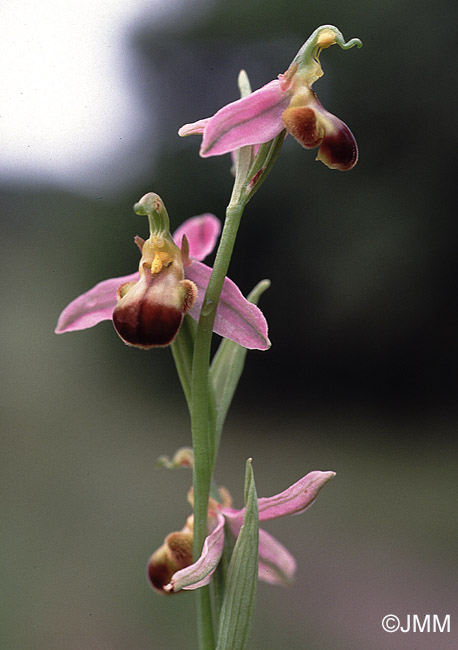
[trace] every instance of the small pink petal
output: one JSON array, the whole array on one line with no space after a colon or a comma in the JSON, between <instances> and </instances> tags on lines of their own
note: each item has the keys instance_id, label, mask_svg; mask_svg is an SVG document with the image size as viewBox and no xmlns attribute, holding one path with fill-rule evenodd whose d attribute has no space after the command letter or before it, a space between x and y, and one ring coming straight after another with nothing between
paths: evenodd
<instances>
[{"instance_id":1,"label":"small pink petal","mask_svg":"<svg viewBox=\"0 0 458 650\"><path fill-rule=\"evenodd\" d=\"M202 157L225 154L244 146L264 143L276 137L283 130L282 114L290 102L290 95L281 89L281 81L273 80L258 90L244 98L233 102L220 109L208 122L203 132L203 138L200 153Z\"/></svg>"},{"instance_id":2,"label":"small pink petal","mask_svg":"<svg viewBox=\"0 0 458 650\"><path fill-rule=\"evenodd\" d=\"M178 131L178 136L185 137L191 135L199 135L203 133L206 126L211 118L205 118L192 123L186 124L181 127Z\"/></svg>"},{"instance_id":3,"label":"small pink petal","mask_svg":"<svg viewBox=\"0 0 458 650\"><path fill-rule=\"evenodd\" d=\"M216 333L237 343L249 349L267 350L270 346L270 342L268 338L268 328L266 320L260 309L255 305L247 301L243 296L239 288L226 276L217 310L213 329ZM188 313L197 321L199 318L205 292L208 284L212 269L201 262L195 261L185 269L186 277L193 281L199 290L195 303Z\"/></svg>"},{"instance_id":4,"label":"small pink petal","mask_svg":"<svg viewBox=\"0 0 458 650\"><path fill-rule=\"evenodd\" d=\"M163 588L167 591L192 590L208 584L221 558L224 545L224 530L225 520L222 514L218 514L216 527L205 540L201 555L197 561L191 565L178 571L173 575L169 584Z\"/></svg>"},{"instance_id":5,"label":"small pink petal","mask_svg":"<svg viewBox=\"0 0 458 650\"><path fill-rule=\"evenodd\" d=\"M117 303L117 289L123 284L127 282L137 281L139 276L138 272L125 276L113 278L100 282L91 289L75 299L64 309L59 318L55 332L62 333L89 328L104 320L112 320L113 310Z\"/></svg>"},{"instance_id":6,"label":"small pink petal","mask_svg":"<svg viewBox=\"0 0 458 650\"><path fill-rule=\"evenodd\" d=\"M211 253L216 245L216 241L221 231L221 222L217 217L209 213L187 219L175 232L173 236L176 245L181 248L182 240L183 236L186 236L189 246L189 256L194 259L201 261Z\"/></svg>"},{"instance_id":7,"label":"small pink petal","mask_svg":"<svg viewBox=\"0 0 458 650\"><path fill-rule=\"evenodd\" d=\"M287 585L293 580L296 569L296 560L285 547L266 531L260 528L259 533L259 570L258 575L259 579L272 584L278 584Z\"/></svg>"}]
</instances>

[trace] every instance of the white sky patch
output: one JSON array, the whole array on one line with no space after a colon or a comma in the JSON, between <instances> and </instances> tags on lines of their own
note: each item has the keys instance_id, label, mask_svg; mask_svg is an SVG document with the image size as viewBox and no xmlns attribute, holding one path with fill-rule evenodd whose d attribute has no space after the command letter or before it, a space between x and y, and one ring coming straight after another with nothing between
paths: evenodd
<instances>
[{"instance_id":1,"label":"white sky patch","mask_svg":"<svg viewBox=\"0 0 458 650\"><path fill-rule=\"evenodd\" d=\"M0 0L0 177L11 180L20 178L48 180L86 191L102 186L119 185L131 181L136 168L134 157L135 142L141 137L142 126L151 126L153 116L145 114L144 108L133 94L134 85L128 82L133 62L129 59L128 40L132 29L141 21L167 21L181 9L178 0L33 0ZM118 173L113 177L113 166Z\"/></svg>"}]
</instances>

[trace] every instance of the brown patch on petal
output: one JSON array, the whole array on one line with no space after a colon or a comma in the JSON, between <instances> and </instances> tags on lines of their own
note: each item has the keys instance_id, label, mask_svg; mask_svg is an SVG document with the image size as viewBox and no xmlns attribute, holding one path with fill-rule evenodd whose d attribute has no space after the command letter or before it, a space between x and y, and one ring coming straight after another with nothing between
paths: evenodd
<instances>
[{"instance_id":1,"label":"brown patch on petal","mask_svg":"<svg viewBox=\"0 0 458 650\"><path fill-rule=\"evenodd\" d=\"M177 308L156 303L146 300L124 302L120 301L115 308L113 314L113 321L116 331L124 342L130 345L146 349L168 345L173 341L180 327L184 314Z\"/></svg>"},{"instance_id":2,"label":"brown patch on petal","mask_svg":"<svg viewBox=\"0 0 458 650\"><path fill-rule=\"evenodd\" d=\"M282 114L282 120L286 128L301 145L308 149L314 148L321 144L324 135L323 130L317 120L315 112L310 106L303 106L293 107L289 106Z\"/></svg>"},{"instance_id":3,"label":"brown patch on petal","mask_svg":"<svg viewBox=\"0 0 458 650\"><path fill-rule=\"evenodd\" d=\"M332 115L334 128L331 133L327 132L319 150L317 158L327 166L332 169L343 171L351 170L356 164L358 160L358 149L356 141L348 126L338 118Z\"/></svg>"}]
</instances>

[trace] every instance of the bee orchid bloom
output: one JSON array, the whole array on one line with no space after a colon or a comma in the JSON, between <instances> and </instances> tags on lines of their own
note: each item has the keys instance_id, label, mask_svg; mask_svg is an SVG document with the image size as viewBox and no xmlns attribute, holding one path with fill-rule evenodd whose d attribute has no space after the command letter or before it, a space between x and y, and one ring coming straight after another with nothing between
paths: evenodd
<instances>
[{"instance_id":1,"label":"bee orchid bloom","mask_svg":"<svg viewBox=\"0 0 458 650\"><path fill-rule=\"evenodd\" d=\"M306 149L319 148L317 158L330 168L345 171L355 166L358 158L358 150L356 140L346 124L323 108L312 88L313 83L323 75L319 57L321 50L337 43L343 50L362 45L360 39L352 39L346 43L340 31L335 26L328 25L317 28L299 51L286 72L254 92L221 108L211 117L181 127L178 133L182 136L197 134L203 135L200 151L202 157L225 154L244 146L261 144L270 141L285 129Z\"/></svg>"},{"instance_id":2,"label":"bee orchid bloom","mask_svg":"<svg viewBox=\"0 0 458 650\"><path fill-rule=\"evenodd\" d=\"M237 510L231 507L225 492L225 504L210 501L208 522L209 534L204 543L201 555L197 561L192 564L193 522L192 514L188 519L184 528L179 532L171 533L165 540L164 544L150 557L147 568L148 579L152 587L160 593L172 593L182 590L192 590L208 584L221 558L223 552L225 536L227 532L237 539L243 524L245 509ZM284 491L272 497L258 499L258 515L261 522L303 512L314 502L324 484L336 475L331 471L312 471ZM259 562L258 575L259 579L272 584L289 584L293 579L296 568L296 560L284 546L264 530L259 529Z\"/></svg>"},{"instance_id":3,"label":"bee orchid bloom","mask_svg":"<svg viewBox=\"0 0 458 650\"><path fill-rule=\"evenodd\" d=\"M112 320L118 334L127 344L146 349L164 346L172 342L178 332L185 313L198 320L212 269L201 262L214 248L221 229L220 221L210 213L189 219L179 227L172 238L168 229L168 216L161 200L156 194L148 193L133 207L138 214L147 214L150 225L150 237L145 241L136 236L135 240L142 253L138 271L132 274L103 281L71 302L61 313L55 332L61 333L85 329L105 320ZM239 289L230 279L226 277L215 317L214 330L217 334L234 341L247 348L264 350L270 347L266 320L258 307L245 299Z\"/></svg>"}]
</instances>

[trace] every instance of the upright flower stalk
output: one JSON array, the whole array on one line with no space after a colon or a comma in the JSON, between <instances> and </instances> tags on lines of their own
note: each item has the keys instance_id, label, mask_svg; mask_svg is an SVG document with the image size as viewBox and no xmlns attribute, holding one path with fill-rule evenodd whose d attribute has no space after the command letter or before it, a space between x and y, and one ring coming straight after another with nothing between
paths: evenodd
<instances>
[{"instance_id":1,"label":"upright flower stalk","mask_svg":"<svg viewBox=\"0 0 458 650\"><path fill-rule=\"evenodd\" d=\"M141 256L137 272L102 281L72 301L61 313L55 332L60 333L85 329L105 320L111 321L123 342L145 350L170 345L191 416L192 448L181 449L171 461L161 456L162 467L193 467L193 487L189 497L194 509L182 530L168 535L163 545L149 558L147 579L158 593L171 594L182 589L195 590L197 598L197 631L199 650L246 650L253 619L258 578L273 584L291 583L297 563L284 546L259 526L259 522L302 512L313 503L322 487L335 475L333 471L312 471L275 496L258 500L251 461L247 460L245 480L245 508L235 510L226 489L216 489L212 478L224 421L243 369L247 349L267 350L270 346L267 323L256 302L270 282L260 282L246 299L227 275L244 209L269 174L279 154L286 136L290 134L306 149L318 148L318 159L330 168L345 171L353 168L359 158L356 140L346 124L323 108L311 86L323 73L319 58L322 50L336 44L345 50L362 44L357 38L346 42L338 29L328 24L315 30L284 73L252 94L246 73L242 71L238 79L241 98L220 109L212 116L181 127L179 135L202 135L201 157L231 153L233 161L234 183L212 269L201 261L213 250L220 232L220 220L208 213L186 220L172 236L166 209L158 195L149 191L134 206L135 213L148 217L149 238L135 237ZM210 359L213 331L223 338L216 354Z\"/></svg>"},{"instance_id":2,"label":"upright flower stalk","mask_svg":"<svg viewBox=\"0 0 458 650\"><path fill-rule=\"evenodd\" d=\"M193 484L194 492L194 534L193 543L194 559L200 555L204 541L208 533L207 515L211 481L215 459L216 441L214 406L211 386L209 380L211 340L215 316L224 280L227 274L243 212L252 191L248 186L251 177L247 178L246 170L238 160L236 166L236 176L230 202L227 208L223 229L212 272L205 295L196 333L192 366L191 409L191 419L194 460ZM197 591L198 607L198 635L201 650L213 650L214 644L210 598L207 586ZM246 150L244 158L248 158L252 153Z\"/></svg>"}]
</instances>

